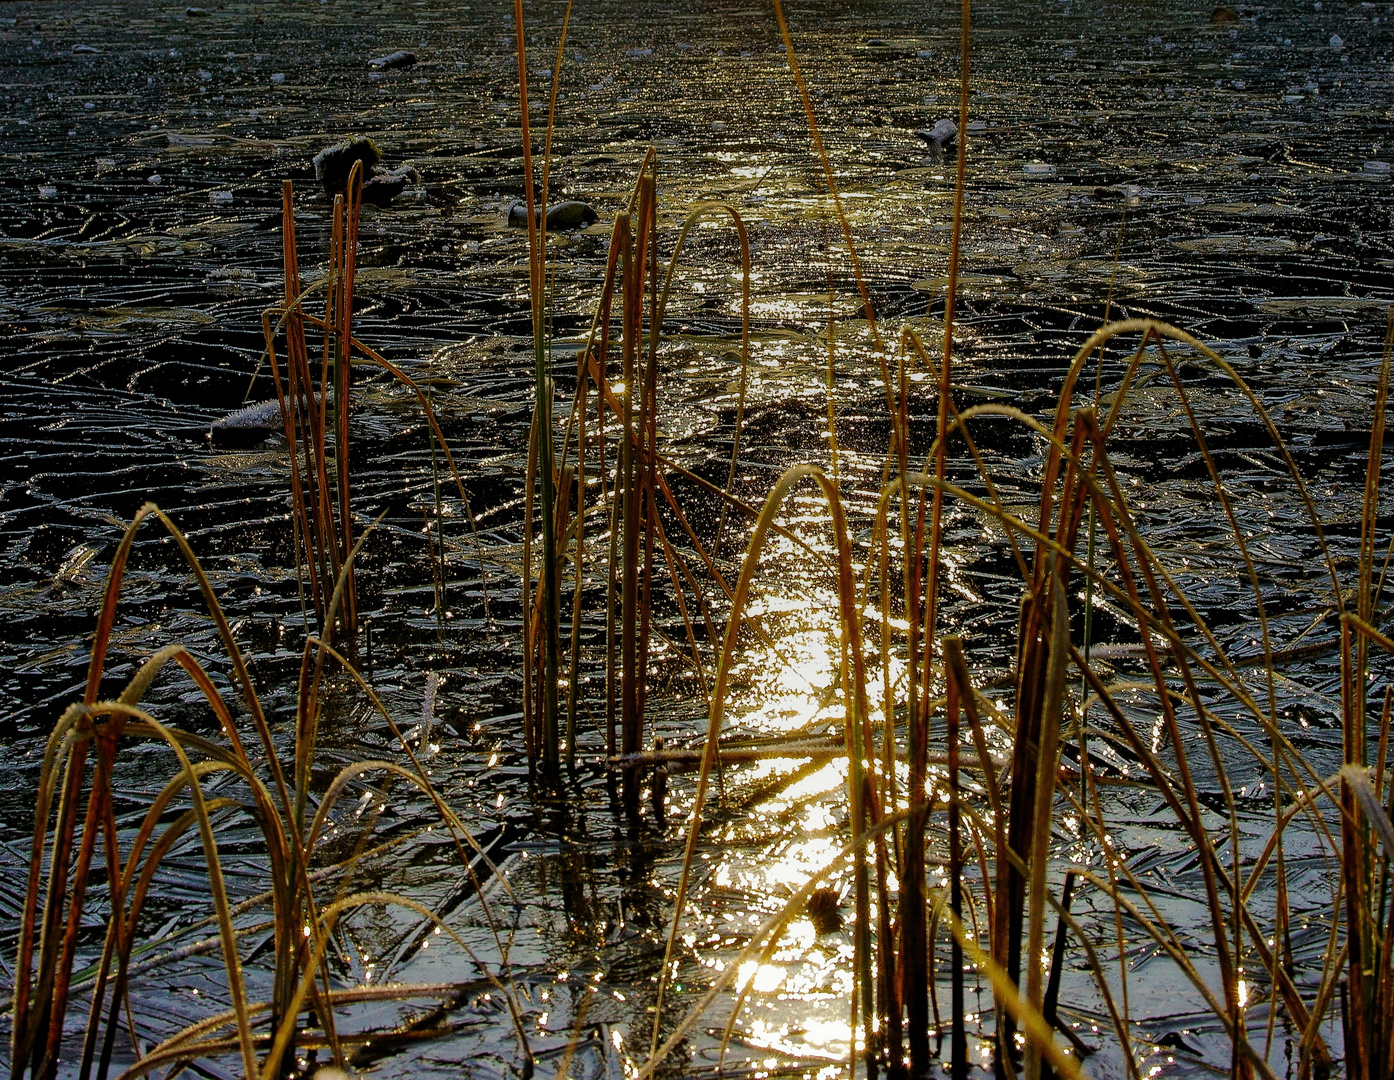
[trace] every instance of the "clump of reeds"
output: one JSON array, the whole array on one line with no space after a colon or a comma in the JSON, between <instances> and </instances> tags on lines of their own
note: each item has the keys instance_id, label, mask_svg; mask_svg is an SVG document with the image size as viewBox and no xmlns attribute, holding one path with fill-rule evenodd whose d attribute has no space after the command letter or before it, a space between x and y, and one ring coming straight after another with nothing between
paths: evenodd
<instances>
[{"instance_id":1,"label":"clump of reeds","mask_svg":"<svg viewBox=\"0 0 1394 1080\"><path fill-rule=\"evenodd\" d=\"M744 221L735 207L706 202L690 210L676 238L664 272L660 265L656 160L651 150L640 167L627 208L615 216L596 310L584 345L577 355L576 389L565 430L559 438L552 421L554 392L543 287L547 277L546 218L533 210L547 201L551 141L570 6L558 44L540 193L535 194L521 1L515 3L535 360L535 403L528 455L523 582L525 683L524 730L528 756L554 778L562 756L573 764L582 702L579 698L585 589L592 580L603 582L605 635L604 733L607 756L621 768L623 804L637 813L652 642L661 635L652 613L662 571L678 608L692 670L705 696L707 681L699 635L713 648L719 639L710 592L731 593L717 562L728 505L742 506L731 496L743 417L749 347L750 257ZM660 344L665 310L674 287L680 255L694 226L712 216L729 220L740 244L742 272L742 351L734 443L726 486L718 488L666 458L658 444ZM721 501L714 536L703 539L668 481L678 473ZM569 626L562 618L561 577L568 558L573 572ZM679 543L668 536L664 514L683 531ZM562 683L567 687L565 736L560 725ZM541 535L540 569L533 564L538 517ZM564 628L570 645L564 677L561 647Z\"/></svg>"},{"instance_id":2,"label":"clump of reeds","mask_svg":"<svg viewBox=\"0 0 1394 1080\"><path fill-rule=\"evenodd\" d=\"M302 570L320 628L327 631L328 600L341 575L345 580L344 600L336 616L346 640L352 641L358 629L356 576L349 555L355 541L350 462L351 453L350 422L353 365L362 363L384 371L413 392L429 425L434 473L439 451L452 475L473 532L475 524L465 487L425 389L398 367L353 335L353 312L363 180L361 162L352 163L345 192L334 196L329 261L321 284L306 288L300 274L291 180L282 186L283 303L262 313L265 350L282 415L289 456L293 531L298 573ZM317 316L307 311L308 296L322 286L324 293L323 313ZM438 607L442 606L445 569L433 562ZM319 332L318 365L311 363L311 328ZM436 481L437 531L440 527L440 491ZM284 372L278 356L277 342L284 342ZM438 556L445 559L443 541ZM487 581L484 590L487 616Z\"/></svg>"},{"instance_id":3,"label":"clump of reeds","mask_svg":"<svg viewBox=\"0 0 1394 1080\"><path fill-rule=\"evenodd\" d=\"M104 850L106 887L97 901L109 925L98 959L80 987L90 996L79 1075L105 1077L116 1059L135 1059L126 1076L228 1054L239 1054L245 1075L283 1076L298 1052L327 1052L336 1065L373 1035L336 1031L335 1007L370 998L452 997L451 987L336 988L327 963L336 923L354 908L376 904L404 905L445 931L505 993L526 1063L531 1060L514 996L437 916L409 897L353 887L376 824L377 811L363 815L359 840L348 858L325 867L321 853L340 798L376 777L390 786L394 778L420 789L451 833L467 875L475 877L469 851L479 852L459 818L440 798L395 723L348 660L358 623L354 566L368 531L355 535L351 496L349 424L354 363L372 364L414 391L427 419L435 450L442 452L473 524L464 485L423 388L353 334L352 319L362 176L355 163L345 193L335 196L329 263L321 286L305 288L300 275L291 183L283 184L284 302L262 315L265 347L287 437L297 566L304 574L320 631L305 636L289 768L210 583L175 524L152 505L140 510L113 561L94 645L85 700L64 713L49 740L42 770L13 1002L13 1074L50 1078L59 1068L77 958L86 946L81 929ZM166 854L191 831L197 831L206 858L216 941L226 969L230 1010L147 1048L132 1017L122 1035L134 954L141 942L141 916ZM142 522L153 516L166 527L189 563L220 633L234 686L251 721L251 751L209 673L183 645L170 645L154 653L115 702L98 699L128 556ZM410 764L363 760L344 766L318 797L313 781L325 678L336 669L349 674L392 729ZM134 836L118 829L109 785L123 747L134 740L157 740L170 749L177 769L149 806ZM222 743L162 724L140 704L146 692L172 661L191 678L222 728ZM269 889L256 901L233 905L222 877L217 834L244 823L249 817L264 839ZM272 998L251 1001L238 955L248 911L269 907L273 937ZM310 314L305 301L318 288L325 290L322 315ZM311 330L318 331L318 363L312 362ZM210 778L219 783L216 797L204 794Z\"/></svg>"},{"instance_id":4,"label":"clump of reeds","mask_svg":"<svg viewBox=\"0 0 1394 1080\"><path fill-rule=\"evenodd\" d=\"M180 530L160 510L148 503L129 525L113 560L97 625L84 698L64 713L48 740L39 779L29 875L18 948L13 1002L12 1075L48 1080L72 1066L77 1052L65 1044L65 1022L80 1003L86 1013L77 1075L104 1078L118 1062L129 1078L164 1069L169 1076L201 1059L236 1056L245 1077L291 1075L296 1054L324 1054L340 1067L373 1033L338 1031L335 1010L359 1000L450 996L459 988L434 986L355 987L338 985L328 966L336 925L347 913L367 905L402 905L444 931L500 991L510 1006L524 1062L531 1061L514 996L502 982L508 975L487 965L430 910L409 897L354 885L366 858L373 856L377 809L362 815L347 857L325 861L325 841L344 824L335 812L344 795L357 795L371 777L383 788L401 781L429 801L452 838L464 872L473 877L474 842L462 822L441 798L393 719L337 647L335 628L359 542L346 555L324 609L325 631L304 643L296 714L280 723L268 716L212 587ZM144 909L158 890L163 859L189 834L198 834L214 916L198 926L212 929L225 971L229 1008L149 1046L131 1004L133 957L152 927ZM100 695L127 564L142 524L152 519L163 525L180 550L202 594L226 654L229 680L247 719L219 692L212 673L182 644L167 645L149 657L115 700ZM365 760L345 764L320 791L316 750L327 677L337 669L355 681L402 745L409 761ZM117 825L112 779L132 744L153 742L168 749L169 777L133 828ZM141 702L171 663L182 669L217 722L222 738L206 737L163 723ZM235 906L224 878L219 836L249 826L260 836L266 861L266 893ZM272 935L271 997L254 1001L238 951L251 933ZM95 916L107 924L99 944L83 929ZM91 964L79 987L73 982L80 957ZM276 735L290 724L290 745Z\"/></svg>"}]
</instances>

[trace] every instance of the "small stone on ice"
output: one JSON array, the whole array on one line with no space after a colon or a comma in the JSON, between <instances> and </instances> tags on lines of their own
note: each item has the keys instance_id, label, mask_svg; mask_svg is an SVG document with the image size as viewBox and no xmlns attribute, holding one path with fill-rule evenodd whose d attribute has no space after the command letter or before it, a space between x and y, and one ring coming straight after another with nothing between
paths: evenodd
<instances>
[{"instance_id":1,"label":"small stone on ice","mask_svg":"<svg viewBox=\"0 0 1394 1080\"><path fill-rule=\"evenodd\" d=\"M286 75L283 73L273 73L270 78L271 85L283 85L286 81Z\"/></svg>"},{"instance_id":2,"label":"small stone on ice","mask_svg":"<svg viewBox=\"0 0 1394 1080\"><path fill-rule=\"evenodd\" d=\"M162 184L163 180L162 176L157 173L153 173L147 179L148 183L158 186L158 185Z\"/></svg>"},{"instance_id":3,"label":"small stone on ice","mask_svg":"<svg viewBox=\"0 0 1394 1080\"><path fill-rule=\"evenodd\" d=\"M1344 45L1344 41L1338 34L1333 34L1329 40L1329 44L1332 49L1341 49Z\"/></svg>"},{"instance_id":4,"label":"small stone on ice","mask_svg":"<svg viewBox=\"0 0 1394 1080\"><path fill-rule=\"evenodd\" d=\"M1367 161L1363 164L1363 171L1367 173L1376 174L1389 174L1391 170L1391 166L1389 162L1373 160Z\"/></svg>"},{"instance_id":5,"label":"small stone on ice","mask_svg":"<svg viewBox=\"0 0 1394 1080\"><path fill-rule=\"evenodd\" d=\"M917 130L913 133L931 146L942 148L953 143L958 134L957 125L951 120L945 118L937 121L931 128Z\"/></svg>"},{"instance_id":6,"label":"small stone on ice","mask_svg":"<svg viewBox=\"0 0 1394 1080\"><path fill-rule=\"evenodd\" d=\"M56 198L58 193L57 187L50 185L40 185L38 189L40 198Z\"/></svg>"},{"instance_id":7,"label":"small stone on ice","mask_svg":"<svg viewBox=\"0 0 1394 1080\"><path fill-rule=\"evenodd\" d=\"M369 60L369 67L380 71L410 68L418 62L415 54L406 50L398 50Z\"/></svg>"},{"instance_id":8,"label":"small stone on ice","mask_svg":"<svg viewBox=\"0 0 1394 1080\"><path fill-rule=\"evenodd\" d=\"M225 189L217 189L209 192L209 202L213 204L231 204L234 199L233 192Z\"/></svg>"}]
</instances>

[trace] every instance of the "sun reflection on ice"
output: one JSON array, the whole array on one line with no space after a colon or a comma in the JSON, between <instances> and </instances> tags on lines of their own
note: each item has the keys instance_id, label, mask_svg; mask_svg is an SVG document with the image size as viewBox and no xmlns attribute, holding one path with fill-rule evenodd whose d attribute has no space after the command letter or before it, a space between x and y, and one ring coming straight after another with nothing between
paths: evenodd
<instances>
[{"instance_id":1,"label":"sun reflection on ice","mask_svg":"<svg viewBox=\"0 0 1394 1080\"><path fill-rule=\"evenodd\" d=\"M791 1023L771 1023L757 1019L751 1024L749 1041L755 1047L797 1057L817 1056L839 1058L847 1055L851 1042L851 1031L847 1020L810 1018L804 1021Z\"/></svg>"},{"instance_id":2,"label":"sun reflection on ice","mask_svg":"<svg viewBox=\"0 0 1394 1080\"><path fill-rule=\"evenodd\" d=\"M787 976L787 972L785 968L770 964L762 964L756 961L748 961L740 965L736 980L737 985L743 989L752 989L757 993L770 993L779 988Z\"/></svg>"},{"instance_id":3,"label":"sun reflection on ice","mask_svg":"<svg viewBox=\"0 0 1394 1080\"><path fill-rule=\"evenodd\" d=\"M844 756L804 756L807 743L827 743L837 755L846 721L843 670L843 640L834 575L828 571L834 559L826 505L811 495L790 500L779 520L802 537L808 548L781 537L770 537L747 615L750 621L732 675L724 741L752 738L776 748L781 737L800 747L787 758L765 758L742 765L725 782L760 795L736 835L756 841L715 850L707 897L693 897L707 925L703 933L721 951L703 962L713 971L728 971L753 929L783 911L797 892L815 881L829 912L817 920L799 902L765 955L740 962L730 989L731 997L745 996L733 1044L756 1054L830 1061L845 1060L852 1043L847 1004L853 985L854 951L850 931L849 879L845 870L822 876L848 843L847 762ZM874 723L881 693L879 668L868 673ZM879 624L869 618L867 632L879 636Z\"/></svg>"}]
</instances>

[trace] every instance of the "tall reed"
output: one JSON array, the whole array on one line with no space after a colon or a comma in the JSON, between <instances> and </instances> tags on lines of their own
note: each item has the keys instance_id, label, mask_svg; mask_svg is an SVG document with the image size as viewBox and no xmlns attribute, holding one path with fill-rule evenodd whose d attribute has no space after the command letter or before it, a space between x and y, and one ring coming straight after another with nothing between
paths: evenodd
<instances>
[{"instance_id":1,"label":"tall reed","mask_svg":"<svg viewBox=\"0 0 1394 1080\"><path fill-rule=\"evenodd\" d=\"M525 34L522 0L515 0L514 7L529 256L530 292L534 357L534 409L530 445L536 449L529 457L528 491L538 491L543 535L540 638L536 646L542 659L539 675L541 729L532 742L539 744L541 761L550 774L555 772L559 758L558 697L560 601L558 538L555 519L557 488L555 471L552 414L554 393L545 331L544 286L546 279L545 190L540 214L535 191L531 126L528 103ZM538 633L524 590L526 654L531 661L535 648L529 635ZM530 543L526 555L531 557Z\"/></svg>"},{"instance_id":2,"label":"tall reed","mask_svg":"<svg viewBox=\"0 0 1394 1080\"><path fill-rule=\"evenodd\" d=\"M1370 647L1394 653L1394 642L1374 627L1389 560L1376 578L1381 468L1389 393L1391 354L1394 349L1394 308L1387 327L1370 438L1362 509L1355 611L1341 615L1341 687L1344 764L1341 777L1342 867L1346 909L1346 977L1341 988L1346 1074L1352 1080L1376 1080L1394 1075L1394 1036L1388 1019L1394 1014L1394 892L1390 861L1394 854L1389 819L1394 816L1394 799L1385 818L1380 817L1379 796L1384 783L1390 725L1390 698L1387 690L1377 732L1375 762L1371 761L1366 687L1371 685ZM1377 830L1384 838L1381 855L1374 840ZM1372 781L1365 772L1373 763L1376 769Z\"/></svg>"}]
</instances>

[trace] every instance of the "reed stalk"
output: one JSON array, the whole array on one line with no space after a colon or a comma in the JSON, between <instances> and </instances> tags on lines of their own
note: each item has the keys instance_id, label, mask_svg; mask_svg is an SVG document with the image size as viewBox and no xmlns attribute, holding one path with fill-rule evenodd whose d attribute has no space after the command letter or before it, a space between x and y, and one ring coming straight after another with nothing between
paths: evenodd
<instances>
[{"instance_id":1,"label":"reed stalk","mask_svg":"<svg viewBox=\"0 0 1394 1080\"><path fill-rule=\"evenodd\" d=\"M928 999L931 992L929 973L923 968L929 945L925 937L926 903L923 848L928 817L924 803L929 735L930 695L935 684L933 643L937 640L938 608L942 571L943 486L947 465L946 450L951 401L952 341L962 241L968 136L967 125L971 47L971 9L969 0L962 0L960 24L960 115L955 190L944 321L943 360L939 371L936 451L933 458L933 485L928 525L928 548L923 583L920 572L926 549L924 499L920 500L912 547L906 550L906 608L909 619L908 663L912 672L907 711L907 749L911 813L903 843L905 863L900 896L901 970L910 1052L910 1073L916 1080L929 1074L930 1064ZM891 456L897 459L902 476L908 472L908 417L902 418L902 434L892 441ZM909 397L903 390L901 398L905 404ZM909 508L902 501L902 514Z\"/></svg>"},{"instance_id":2,"label":"reed stalk","mask_svg":"<svg viewBox=\"0 0 1394 1080\"><path fill-rule=\"evenodd\" d=\"M620 753L636 753L642 745L641 720L638 712L639 572L641 492L638 437L643 398L639 382L639 343L641 337L645 230L645 203L641 194L640 212L634 233L625 248L620 268L623 285L621 311L621 379L623 383L619 467L616 489L621 502L620 595ZM638 780L631 772L623 778L623 803L629 812L638 810ZM641 177L641 191L647 186Z\"/></svg>"},{"instance_id":3,"label":"reed stalk","mask_svg":"<svg viewBox=\"0 0 1394 1080\"><path fill-rule=\"evenodd\" d=\"M552 413L554 395L546 346L544 292L546 276L545 207L540 227L535 188L531 128L529 116L525 30L522 0L514 0L514 14L529 259L530 291L534 354L534 427L536 444L535 470L530 470L527 480L528 488L538 492L538 509L542 522L542 615L540 643L525 642L525 651L537 647L542 652L541 677L540 757L549 777L555 777L559 756L558 700L560 599L558 538L556 533L555 508L556 500Z\"/></svg>"},{"instance_id":4,"label":"reed stalk","mask_svg":"<svg viewBox=\"0 0 1394 1080\"><path fill-rule=\"evenodd\" d=\"M961 795L959 782L960 752L959 708L961 698L972 693L971 684L960 683L959 673L948 661L949 650L955 650L962 659L961 642L957 637L946 637L942 643L946 674L945 735L948 751L948 818L950 911L957 922L962 923L962 858L960 829ZM967 1080L968 1056L964 1015L964 980L962 944L953 936L951 950L951 1080Z\"/></svg>"}]
</instances>

